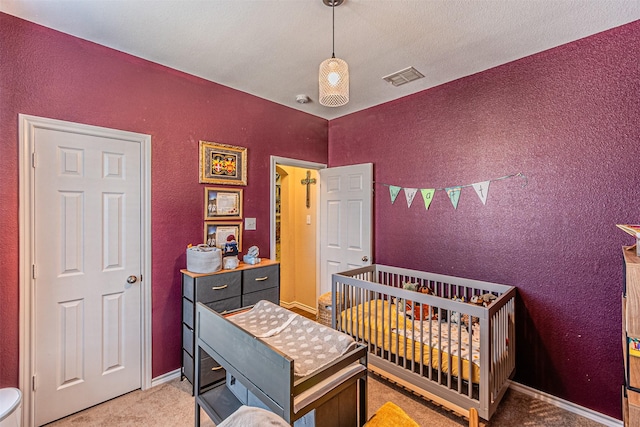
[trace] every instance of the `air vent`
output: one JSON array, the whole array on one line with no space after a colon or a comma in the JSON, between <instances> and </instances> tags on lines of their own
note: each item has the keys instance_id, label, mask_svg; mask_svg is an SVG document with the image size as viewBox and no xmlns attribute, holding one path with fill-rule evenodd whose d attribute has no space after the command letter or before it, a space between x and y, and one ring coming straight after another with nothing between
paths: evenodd
<instances>
[{"instance_id":1,"label":"air vent","mask_svg":"<svg viewBox=\"0 0 640 427\"><path fill-rule=\"evenodd\" d=\"M383 77L384 80L390 83L394 86L399 86L410 82L424 77L424 75L412 67L409 67L404 69Z\"/></svg>"}]
</instances>

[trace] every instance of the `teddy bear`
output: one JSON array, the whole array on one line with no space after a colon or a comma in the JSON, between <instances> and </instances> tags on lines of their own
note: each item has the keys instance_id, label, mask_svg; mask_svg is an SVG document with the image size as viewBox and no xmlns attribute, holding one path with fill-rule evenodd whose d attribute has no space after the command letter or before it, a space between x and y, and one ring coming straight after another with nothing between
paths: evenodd
<instances>
[{"instance_id":1,"label":"teddy bear","mask_svg":"<svg viewBox=\"0 0 640 427\"><path fill-rule=\"evenodd\" d=\"M425 304L417 303L409 301L400 300L400 310L405 312L407 316L412 317L416 320L427 319L429 318L430 309L429 305ZM414 291L426 294L431 294L432 292L428 287L409 282L405 282L403 285L403 289L411 291Z\"/></svg>"},{"instance_id":2,"label":"teddy bear","mask_svg":"<svg viewBox=\"0 0 640 427\"><path fill-rule=\"evenodd\" d=\"M474 295L469 302L486 307L488 307L497 297L494 295L490 293L486 293L482 295Z\"/></svg>"}]
</instances>

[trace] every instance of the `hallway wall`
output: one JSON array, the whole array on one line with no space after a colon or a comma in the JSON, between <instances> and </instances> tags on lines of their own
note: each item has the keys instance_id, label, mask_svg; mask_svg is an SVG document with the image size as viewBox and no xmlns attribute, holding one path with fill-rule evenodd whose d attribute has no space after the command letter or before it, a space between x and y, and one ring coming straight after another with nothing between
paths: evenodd
<instances>
[{"instance_id":1,"label":"hallway wall","mask_svg":"<svg viewBox=\"0 0 640 427\"><path fill-rule=\"evenodd\" d=\"M281 166L288 174L282 178L281 247L281 300L285 303L305 306L311 309L315 309L316 302L317 222L317 194L318 176L317 171L310 170L312 179L316 178L316 184L310 185L310 208L306 208L306 186L301 184L302 179L306 179L306 173L308 169L288 166ZM308 215L311 223L307 225L307 215Z\"/></svg>"}]
</instances>

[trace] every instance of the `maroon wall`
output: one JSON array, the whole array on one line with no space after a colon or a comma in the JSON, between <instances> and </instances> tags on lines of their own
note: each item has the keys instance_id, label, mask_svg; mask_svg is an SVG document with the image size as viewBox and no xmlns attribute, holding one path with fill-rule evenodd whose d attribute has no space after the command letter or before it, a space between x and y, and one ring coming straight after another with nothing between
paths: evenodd
<instances>
[{"instance_id":1,"label":"maroon wall","mask_svg":"<svg viewBox=\"0 0 640 427\"><path fill-rule=\"evenodd\" d=\"M373 161L376 182L375 217L375 262L511 284L518 287L518 381L620 419L620 387L623 381L620 342L621 245L632 241L613 224L638 222L638 160L640 153L640 74L635 53L640 47L640 22L613 30L411 96L332 121L329 130L329 162L334 166ZM0 224L0 278L0 387L18 384L18 113L28 114L152 134L153 320L153 376L168 372L180 366L180 285L177 270L184 266L184 245L202 238L203 185L198 183L197 140L202 139L248 147L249 183L245 190L245 216L258 218L258 231L244 233L245 245L257 244L268 255L268 156L272 154L326 163L327 121L14 18L0 13ZM422 188L469 184L517 172L523 172L529 180L513 179L492 182L486 207L469 187L463 187L458 207L455 211L443 191L438 191L428 212L418 199L408 209L401 194L392 206L385 184Z\"/></svg>"},{"instance_id":2,"label":"maroon wall","mask_svg":"<svg viewBox=\"0 0 640 427\"><path fill-rule=\"evenodd\" d=\"M373 161L375 185L375 262L515 285L518 289L517 320L517 381L619 419L623 378L621 339L622 246L634 240L615 227L615 223L638 223L640 210L638 161L640 154L640 70L636 53L640 50L640 21L404 98L329 122L329 162L331 167ZM491 183L485 207L471 187L463 187L456 211L444 191L437 191L428 212L419 198L408 208L403 194L391 205L388 184L414 188L438 188L475 183L520 172L528 179L513 178Z\"/></svg>"},{"instance_id":3,"label":"maroon wall","mask_svg":"<svg viewBox=\"0 0 640 427\"><path fill-rule=\"evenodd\" d=\"M262 256L269 257L269 155L276 155L325 163L327 159L327 121L286 107L185 74L0 13L0 190L0 278L0 387L18 385L18 279L18 114L22 113L143 133L152 135L152 255L153 377L178 368L180 364L181 305L179 269L185 267L184 251L187 244L201 242L203 237L204 185L198 183L198 143L199 139L248 147L248 184L244 189L244 216L257 218L258 230L244 232L244 247L259 245Z\"/></svg>"}]
</instances>

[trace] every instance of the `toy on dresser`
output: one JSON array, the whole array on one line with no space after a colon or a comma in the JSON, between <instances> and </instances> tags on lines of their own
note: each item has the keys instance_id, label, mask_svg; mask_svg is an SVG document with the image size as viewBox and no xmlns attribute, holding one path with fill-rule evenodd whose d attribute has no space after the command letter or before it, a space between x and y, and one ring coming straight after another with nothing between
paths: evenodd
<instances>
[{"instance_id":1,"label":"toy on dresser","mask_svg":"<svg viewBox=\"0 0 640 427\"><path fill-rule=\"evenodd\" d=\"M235 236L232 234L227 237L227 241L224 246L223 252L223 256L225 257L230 256L237 256L238 254L238 245Z\"/></svg>"},{"instance_id":2,"label":"toy on dresser","mask_svg":"<svg viewBox=\"0 0 640 427\"><path fill-rule=\"evenodd\" d=\"M260 263L261 259L258 257L259 253L259 248L256 246L251 246L248 250L246 255L243 256L243 259L244 263L253 265L256 264Z\"/></svg>"},{"instance_id":3,"label":"toy on dresser","mask_svg":"<svg viewBox=\"0 0 640 427\"><path fill-rule=\"evenodd\" d=\"M238 245L234 235L229 235L223 249L223 266L225 270L228 270L237 268L239 264L238 255Z\"/></svg>"}]
</instances>

